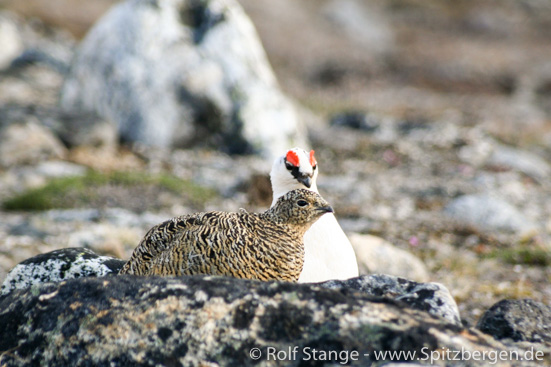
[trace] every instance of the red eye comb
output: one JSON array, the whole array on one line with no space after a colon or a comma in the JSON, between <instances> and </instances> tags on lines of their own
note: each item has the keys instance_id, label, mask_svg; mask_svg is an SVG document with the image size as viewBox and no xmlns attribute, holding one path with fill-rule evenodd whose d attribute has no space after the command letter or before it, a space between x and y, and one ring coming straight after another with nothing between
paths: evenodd
<instances>
[{"instance_id":1,"label":"red eye comb","mask_svg":"<svg viewBox=\"0 0 551 367\"><path fill-rule=\"evenodd\" d=\"M310 163L312 167L315 167L317 164L317 162L314 156L315 151L313 150L311 150L310 153Z\"/></svg>"},{"instance_id":2,"label":"red eye comb","mask_svg":"<svg viewBox=\"0 0 551 367\"><path fill-rule=\"evenodd\" d=\"M287 162L288 162L294 166L297 167L299 166L299 158L297 154L293 151L292 152L291 150L287 152L286 158Z\"/></svg>"}]
</instances>

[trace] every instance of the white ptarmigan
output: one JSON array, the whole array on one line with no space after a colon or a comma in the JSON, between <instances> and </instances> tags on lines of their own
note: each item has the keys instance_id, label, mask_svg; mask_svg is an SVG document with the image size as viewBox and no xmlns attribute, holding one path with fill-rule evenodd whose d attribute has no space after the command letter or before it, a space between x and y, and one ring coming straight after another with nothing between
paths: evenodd
<instances>
[{"instance_id":1,"label":"white ptarmigan","mask_svg":"<svg viewBox=\"0 0 551 367\"><path fill-rule=\"evenodd\" d=\"M346 235L338 223L333 213L328 213L319 219L306 233L304 237L305 251L304 267L297 282L319 282L334 279L348 279L359 275L358 267L355 253L351 244ZM301 188L310 190L318 193L316 181L318 173L318 167L313 150L308 153L300 148L293 148L274 161L270 175L273 193L273 199L272 206L276 203L278 198L290 191Z\"/></svg>"}]
</instances>

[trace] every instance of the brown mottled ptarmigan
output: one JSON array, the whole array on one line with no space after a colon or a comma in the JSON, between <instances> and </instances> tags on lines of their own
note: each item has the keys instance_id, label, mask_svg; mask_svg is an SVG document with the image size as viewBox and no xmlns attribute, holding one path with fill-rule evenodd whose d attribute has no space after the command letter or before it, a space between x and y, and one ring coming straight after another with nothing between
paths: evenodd
<instances>
[{"instance_id":1,"label":"brown mottled ptarmigan","mask_svg":"<svg viewBox=\"0 0 551 367\"><path fill-rule=\"evenodd\" d=\"M303 270L300 275L298 282L319 282L334 279L348 279L359 275L358 267L355 253L349 240L337 221L333 213L324 216L310 227L304 236L305 256ZM316 181L318 174L318 165L313 150L308 153L304 150L299 148L293 148L274 161L270 175L273 193L273 199L272 206L276 204L278 198L292 190L299 189L307 189L317 193L318 191Z\"/></svg>"},{"instance_id":2,"label":"brown mottled ptarmigan","mask_svg":"<svg viewBox=\"0 0 551 367\"><path fill-rule=\"evenodd\" d=\"M304 258L303 236L310 226L323 215L333 211L330 205L319 195L308 190L301 189L291 191L280 197L270 209L263 213L231 212L211 212L180 216L164 222L152 228L145 236L118 274L151 275L193 275L197 274L222 275L248 279L297 281L302 270Z\"/></svg>"}]
</instances>

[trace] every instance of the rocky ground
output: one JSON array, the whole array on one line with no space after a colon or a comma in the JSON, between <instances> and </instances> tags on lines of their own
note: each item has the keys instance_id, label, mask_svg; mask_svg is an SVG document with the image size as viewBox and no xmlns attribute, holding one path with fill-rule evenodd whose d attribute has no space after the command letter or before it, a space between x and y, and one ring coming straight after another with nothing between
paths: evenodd
<instances>
[{"instance_id":1,"label":"rocky ground","mask_svg":"<svg viewBox=\"0 0 551 367\"><path fill-rule=\"evenodd\" d=\"M425 264L429 280L445 284L457 301L463 322L472 327L484 311L499 300L529 298L551 305L550 183L551 59L551 6L545 1L460 2L418 1L275 1L244 0L240 2L253 20L284 92L321 117L309 126L309 138L320 166L319 189L333 205L346 232L373 234L420 258ZM89 167L105 175L119 171L137 172L152 179L94 181L94 199L81 195L81 183L66 183L57 191L48 191L57 197L53 210L25 211L19 204L0 210L0 282L14 265L30 256L64 247L83 246L104 254L126 259L148 228L171 216L199 210L263 210L271 202L267 175L272 164L255 156L231 156L208 149L159 149L138 145L119 145L111 130L100 127L87 132L87 144L77 145L78 133L68 144L59 131L58 96L78 39L101 11L78 11L81 1L73 0L70 7L80 16L57 14L15 1L1 1L0 8L16 10L20 16L2 12L1 42L7 46L0 74L0 201L5 203L27 190L40 187L55 177L83 176ZM183 180L175 190L160 183L159 174ZM65 7L66 1L52 1L52 7ZM40 196L31 196L26 202L37 203ZM82 20L75 26L68 18Z\"/></svg>"}]
</instances>

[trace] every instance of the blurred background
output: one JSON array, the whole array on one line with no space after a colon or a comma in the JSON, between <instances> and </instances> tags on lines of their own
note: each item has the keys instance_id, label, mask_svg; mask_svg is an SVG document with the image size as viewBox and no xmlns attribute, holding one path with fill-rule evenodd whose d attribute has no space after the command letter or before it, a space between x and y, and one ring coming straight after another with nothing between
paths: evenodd
<instances>
[{"instance_id":1,"label":"blurred background","mask_svg":"<svg viewBox=\"0 0 551 367\"><path fill-rule=\"evenodd\" d=\"M390 273L421 281L437 281L449 288L459 305L465 325L473 325L484 310L502 298L531 298L549 304L551 299L550 240L551 225L551 2L544 0L423 0L241 0L237 1L253 24L282 94L294 105L300 118L301 145L315 149L320 168L319 191L333 203L345 232L372 235L357 247L363 271ZM0 202L0 282L14 264L39 253L70 246L84 246L103 254L126 258L148 228L170 216L200 210L266 209L270 202L270 159L251 148L240 150L227 143L231 134L209 140L204 145L156 146L129 141L111 129L106 116L98 123L88 112L60 111L60 96L68 75L75 76L75 56L90 30L117 1L107 0L0 0Z\"/></svg>"},{"instance_id":2,"label":"blurred background","mask_svg":"<svg viewBox=\"0 0 551 367\"><path fill-rule=\"evenodd\" d=\"M308 0L299 2L286 0L276 2L244 0L240 3L255 25L270 62L284 91L317 112L329 113L346 109L364 109L402 116L434 119L451 110L460 111L466 123L484 124L503 139L517 142L521 139L541 139L551 112L549 101L551 73L550 58L551 6L546 0L462 1L455 2L402 0L396 1ZM78 42L95 22L117 1L103 0L88 2L73 0L29 1L1 0L0 8L14 12L27 19L38 19L46 25L66 32Z\"/></svg>"}]
</instances>

